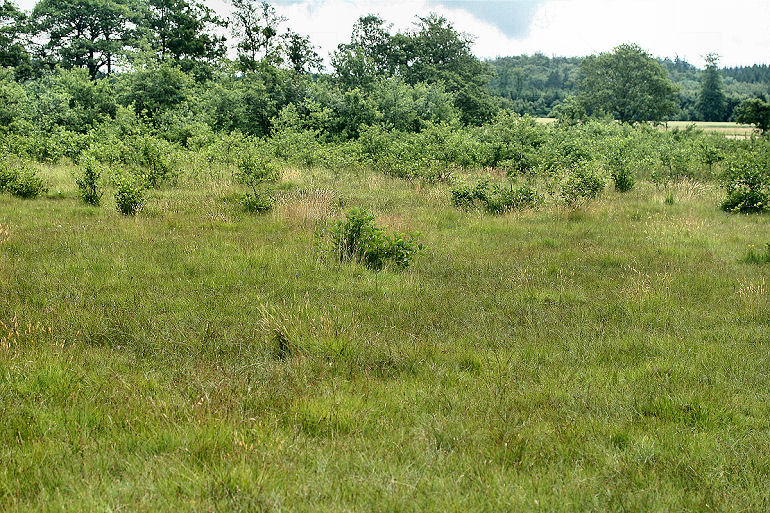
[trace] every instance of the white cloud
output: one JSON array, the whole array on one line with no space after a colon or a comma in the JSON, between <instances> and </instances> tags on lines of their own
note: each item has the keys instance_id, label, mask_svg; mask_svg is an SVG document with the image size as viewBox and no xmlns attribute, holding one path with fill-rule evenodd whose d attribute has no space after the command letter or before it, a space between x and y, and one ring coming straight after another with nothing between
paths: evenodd
<instances>
[{"instance_id":1,"label":"white cloud","mask_svg":"<svg viewBox=\"0 0 770 513\"><path fill-rule=\"evenodd\" d=\"M636 42L656 56L669 57L679 56L696 65L703 65L702 56L710 52L721 54L723 65L744 65L770 62L770 3L766 0L738 0L729 5L722 1L689 0L549 0L542 3L535 13L529 34L523 39L510 38L495 26L474 16L466 10L446 7L433 1L419 0L401 0L385 2L378 0L307 0L290 5L278 6L278 10L289 19L293 30L307 34L326 53L349 38L352 25L359 16L371 13L377 14L401 30L411 27L416 15L424 15L432 11L445 16L461 31L476 37L474 52L482 58L540 52L547 55L580 56L609 50L618 44Z\"/></svg>"},{"instance_id":2,"label":"white cloud","mask_svg":"<svg viewBox=\"0 0 770 513\"><path fill-rule=\"evenodd\" d=\"M540 52L549 55L580 56L608 50L621 43L636 42L656 56L681 57L697 65L704 63L700 57L712 51L722 55L722 65L749 65L755 63L770 63L770 2L766 0L736 0L732 2L699 0L544 0L537 9L528 35L521 39L509 37L494 25L474 16L466 10L447 7L436 0L302 0L289 4L275 4L278 11L289 19L289 25L294 31L309 35L324 56L350 37L352 26L358 17L370 13L378 14L400 31L411 28L416 16L436 12L447 17L460 30L476 37L474 52L482 58ZM209 0L208 4L223 16L230 12L230 6L223 0ZM34 0L21 0L21 7L31 10Z\"/></svg>"}]
</instances>

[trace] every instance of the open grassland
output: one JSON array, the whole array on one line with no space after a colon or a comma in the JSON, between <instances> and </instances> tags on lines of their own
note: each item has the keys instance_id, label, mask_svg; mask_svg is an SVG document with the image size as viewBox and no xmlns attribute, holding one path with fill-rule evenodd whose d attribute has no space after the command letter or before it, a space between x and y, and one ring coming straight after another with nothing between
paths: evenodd
<instances>
[{"instance_id":1,"label":"open grassland","mask_svg":"<svg viewBox=\"0 0 770 513\"><path fill-rule=\"evenodd\" d=\"M234 201L228 171L215 178L182 179L178 187L153 191L146 208L136 219L119 216L110 197L100 209L79 204L67 166L44 168L51 192L39 200L0 199L0 511L770 511L770 265L746 261L747 252L770 241L767 215L732 215L718 210L722 194L714 186L682 181L664 190L644 181L624 195L607 190L598 201L570 211L553 205L496 217L451 208L447 186L391 179L372 172L348 173L286 169L281 200L270 215L247 215ZM324 260L314 250L315 233L341 213L340 205L367 207L390 228L421 231L427 249L408 270L373 272L359 265Z\"/></svg>"},{"instance_id":2,"label":"open grassland","mask_svg":"<svg viewBox=\"0 0 770 513\"><path fill-rule=\"evenodd\" d=\"M664 126L666 130L678 129L682 130L691 127L709 133L723 135L733 137L746 138L757 133L754 127L750 125L746 125L730 122L703 122L681 121L667 121Z\"/></svg>"},{"instance_id":3,"label":"open grassland","mask_svg":"<svg viewBox=\"0 0 770 513\"><path fill-rule=\"evenodd\" d=\"M740 124L732 122L671 121L668 121L659 126L661 129L666 131L675 129L684 130L691 127L709 134L713 134L724 135L733 138L747 138L758 133L754 126ZM537 122L543 124L550 124L556 122L556 118L549 118L536 118Z\"/></svg>"}]
</instances>

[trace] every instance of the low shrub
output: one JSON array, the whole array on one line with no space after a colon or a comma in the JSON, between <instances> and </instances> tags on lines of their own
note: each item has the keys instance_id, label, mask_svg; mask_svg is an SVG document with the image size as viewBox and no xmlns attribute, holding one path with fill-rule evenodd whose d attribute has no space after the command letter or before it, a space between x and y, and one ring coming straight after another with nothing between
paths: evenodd
<instances>
[{"instance_id":1,"label":"low shrub","mask_svg":"<svg viewBox=\"0 0 770 513\"><path fill-rule=\"evenodd\" d=\"M755 154L746 152L737 155L727 165L722 178L723 186L727 194L721 205L723 210L731 212L762 212L770 209L770 161L761 154Z\"/></svg>"},{"instance_id":2,"label":"low shrub","mask_svg":"<svg viewBox=\"0 0 770 513\"><path fill-rule=\"evenodd\" d=\"M237 181L251 189L241 197L241 203L247 211L255 213L265 213L272 209L275 200L273 194L273 185L280 177L280 173L274 161L268 156L254 148L249 148L243 152L237 164L238 168L236 176Z\"/></svg>"},{"instance_id":3,"label":"low shrub","mask_svg":"<svg viewBox=\"0 0 770 513\"><path fill-rule=\"evenodd\" d=\"M7 191L10 184L14 181L16 177L16 173L14 171L5 160L0 160L0 192Z\"/></svg>"},{"instance_id":4,"label":"low shrub","mask_svg":"<svg viewBox=\"0 0 770 513\"><path fill-rule=\"evenodd\" d=\"M15 168L11 166L6 162L0 160L0 192L6 191L17 197L25 199L33 199L48 191L48 189L43 180L38 176L35 170L27 168Z\"/></svg>"},{"instance_id":5,"label":"low shrub","mask_svg":"<svg viewBox=\"0 0 770 513\"><path fill-rule=\"evenodd\" d=\"M409 266L418 252L424 248L417 242L416 238L419 234L404 234L396 232L388 233L382 228L374 224L375 217L366 210L355 208L347 212L345 219L337 221L329 230L331 236L332 250L336 258L340 261L357 261L374 270L380 270L390 265L403 269Z\"/></svg>"},{"instance_id":6,"label":"low shrub","mask_svg":"<svg viewBox=\"0 0 770 513\"><path fill-rule=\"evenodd\" d=\"M603 191L606 185L606 181L590 163L584 162L580 162L570 171L566 179L562 184L560 194L565 203L569 206L574 206L586 201L597 198Z\"/></svg>"},{"instance_id":7,"label":"low shrub","mask_svg":"<svg viewBox=\"0 0 770 513\"><path fill-rule=\"evenodd\" d=\"M114 183L116 188L114 197L116 202L116 207L121 214L128 216L133 216L140 212L144 205L145 199L145 190L143 184L138 181L135 177L123 174L115 176Z\"/></svg>"},{"instance_id":8,"label":"low shrub","mask_svg":"<svg viewBox=\"0 0 770 513\"><path fill-rule=\"evenodd\" d=\"M499 215L507 212L536 206L542 202L542 196L535 188L528 184L524 184L517 187L504 188L496 184L490 186L489 181L485 179L481 179L473 186L461 182L450 191L453 204L458 207L465 209L480 208L488 213Z\"/></svg>"},{"instance_id":9,"label":"low shrub","mask_svg":"<svg viewBox=\"0 0 770 513\"><path fill-rule=\"evenodd\" d=\"M606 163L609 168L615 187L618 192L627 192L633 189L635 185L635 179L634 172L632 168L632 158L633 152L628 142L622 139L617 139L611 142L614 145L608 153Z\"/></svg>"},{"instance_id":10,"label":"low shrub","mask_svg":"<svg viewBox=\"0 0 770 513\"><path fill-rule=\"evenodd\" d=\"M452 202L457 208L470 209L476 207L478 202L486 202L489 194L489 181L485 179L481 179L473 186L463 182L459 182L450 191Z\"/></svg>"},{"instance_id":11,"label":"low shrub","mask_svg":"<svg viewBox=\"0 0 770 513\"><path fill-rule=\"evenodd\" d=\"M627 192L632 190L635 186L635 179L633 171L628 167L620 167L612 170L612 178L615 185L615 189L619 192Z\"/></svg>"},{"instance_id":12,"label":"low shrub","mask_svg":"<svg viewBox=\"0 0 770 513\"><path fill-rule=\"evenodd\" d=\"M178 173L170 156L174 150L174 146L166 141L150 135L138 135L127 139L125 151L129 152L123 158L132 168L137 176L141 176L147 188L156 188L166 182L175 180Z\"/></svg>"},{"instance_id":13,"label":"low shrub","mask_svg":"<svg viewBox=\"0 0 770 513\"><path fill-rule=\"evenodd\" d=\"M84 158L83 162L81 175L76 176L75 181L81 198L84 203L96 206L100 204L102 196L102 192L99 188L99 184L102 174L102 170L94 158Z\"/></svg>"}]
</instances>

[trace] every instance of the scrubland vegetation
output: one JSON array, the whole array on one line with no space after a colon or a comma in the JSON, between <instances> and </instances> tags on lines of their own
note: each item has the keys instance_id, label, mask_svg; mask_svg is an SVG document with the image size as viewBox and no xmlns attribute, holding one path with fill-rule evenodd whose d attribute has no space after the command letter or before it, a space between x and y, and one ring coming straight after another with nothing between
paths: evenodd
<instances>
[{"instance_id":1,"label":"scrubland vegetation","mask_svg":"<svg viewBox=\"0 0 770 513\"><path fill-rule=\"evenodd\" d=\"M766 511L770 509L770 294L770 157L765 100L747 100L737 110L754 129L732 139L691 125L662 127L657 123L677 116L676 90L660 63L634 44L582 60L579 93L561 101L550 124L519 114L488 87L492 69L470 53L470 40L437 15L418 19L414 31L395 34L375 15L358 20L350 40L332 55L333 74L319 73L320 59L306 37L277 30L281 23L268 3L235 1L238 61L226 59L215 14L197 2L123 1L69 3L45 0L28 16L4 1L0 14L0 305L0 511ZM711 110L724 105L714 59L706 72ZM600 84L609 69L638 95L607 95Z\"/></svg>"},{"instance_id":2,"label":"scrubland vegetation","mask_svg":"<svg viewBox=\"0 0 770 513\"><path fill-rule=\"evenodd\" d=\"M140 127L99 127L55 163L32 162L30 148L46 148L48 140L18 139L4 148L4 193L0 202L0 373L3 415L0 502L5 510L447 510L619 511L623 510L760 511L768 508L768 317L767 214L743 214L766 210L768 187L767 139L732 140L694 130L668 131L606 123L548 124L506 114L476 129L430 125L414 134L368 128L354 142L322 144L313 134L287 126L270 140L228 134L192 150L170 143ZM24 199L13 188L17 180L39 183L37 199ZM253 187L244 175L255 177L269 209L251 209Z\"/></svg>"}]
</instances>

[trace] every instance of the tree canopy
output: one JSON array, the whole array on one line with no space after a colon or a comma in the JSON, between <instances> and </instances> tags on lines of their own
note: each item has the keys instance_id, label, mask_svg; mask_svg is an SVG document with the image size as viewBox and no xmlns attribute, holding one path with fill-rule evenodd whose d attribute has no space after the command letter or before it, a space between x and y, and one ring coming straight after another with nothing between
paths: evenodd
<instances>
[{"instance_id":1,"label":"tree canopy","mask_svg":"<svg viewBox=\"0 0 770 513\"><path fill-rule=\"evenodd\" d=\"M580 80L580 99L589 113L609 115L622 122L629 123L652 121L660 121L676 112L676 88L669 78L667 72L651 55L635 44L624 44L617 47L611 52L585 58L581 63Z\"/></svg>"},{"instance_id":2,"label":"tree canopy","mask_svg":"<svg viewBox=\"0 0 770 513\"><path fill-rule=\"evenodd\" d=\"M722 84L722 77L718 66L719 56L713 53L706 55L706 68L702 73L700 94L698 100L697 107L704 121L725 121L726 99Z\"/></svg>"},{"instance_id":3,"label":"tree canopy","mask_svg":"<svg viewBox=\"0 0 770 513\"><path fill-rule=\"evenodd\" d=\"M766 133L770 128L770 103L758 98L754 98L743 101L736 109L736 121L739 123L755 125L762 133Z\"/></svg>"}]
</instances>

